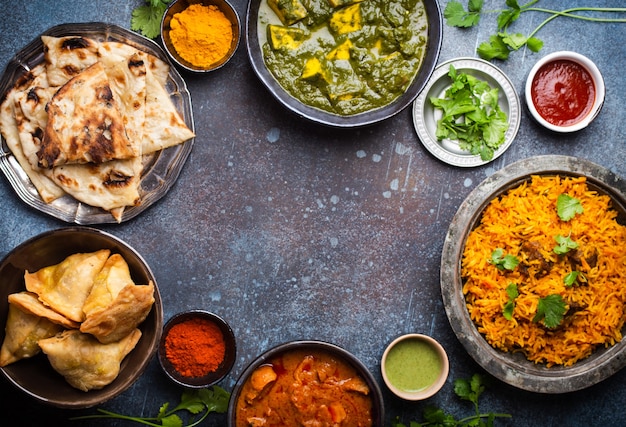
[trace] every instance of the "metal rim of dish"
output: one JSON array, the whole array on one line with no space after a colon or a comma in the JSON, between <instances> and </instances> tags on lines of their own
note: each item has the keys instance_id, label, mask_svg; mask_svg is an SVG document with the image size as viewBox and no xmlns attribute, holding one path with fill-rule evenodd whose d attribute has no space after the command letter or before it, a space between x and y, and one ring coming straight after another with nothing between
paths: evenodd
<instances>
[{"instance_id":1,"label":"metal rim of dish","mask_svg":"<svg viewBox=\"0 0 626 427\"><path fill-rule=\"evenodd\" d=\"M232 392L228 407L228 427L235 427L237 402L242 390L243 386L254 370L274 357L278 355L292 350L307 349L313 349L337 355L346 362L352 365L355 369L363 378L371 389L370 394L374 411L372 422L372 427L383 427L385 410L382 392L378 384L373 375L369 370L357 357L347 350L337 345L328 342L315 340L296 340L282 343L275 346L265 351L248 364L237 380Z\"/></svg>"},{"instance_id":2,"label":"metal rim of dish","mask_svg":"<svg viewBox=\"0 0 626 427\"><path fill-rule=\"evenodd\" d=\"M142 335L136 347L125 357L120 366L120 372L113 382L100 389L95 389L85 392L69 385L62 376L56 373L50 365L46 357L42 354L0 368L0 374L19 391L24 393L40 403L60 408L74 409L89 408L103 403L122 393L134 384L144 374L157 350L163 324L163 309L161 296L155 276L150 267L139 253L126 242L107 232L95 228L80 226L69 226L43 232L24 241L15 247L0 260L0 275L4 280L4 293L23 290L23 270L34 270L48 266L45 260L51 259L60 262L67 256L77 252L89 252L101 249L109 249L114 253L120 253L128 263L133 279L143 281L152 281L154 285L154 304L148 316L139 327L142 331ZM7 317L1 317L0 326L4 330ZM32 256L33 251L38 254L37 258Z\"/></svg>"},{"instance_id":3,"label":"metal rim of dish","mask_svg":"<svg viewBox=\"0 0 626 427\"><path fill-rule=\"evenodd\" d=\"M435 69L427 85L414 102L412 112L415 129L420 140L424 146L432 155L445 162L454 166L465 167L474 167L486 164L498 158L509 148L518 132L521 120L521 103L518 95L510 79L497 67L487 61L481 59L461 57L449 60L442 63ZM460 72L466 72L485 79L493 88L496 84L500 93L499 105L509 118L509 127L506 132L504 142L495 152L492 160L482 160L479 155L474 155L460 149L457 142L448 140L438 141L435 135L437 121L435 108L427 101L431 96L442 96L444 91L449 87L447 75L451 64Z\"/></svg>"},{"instance_id":4,"label":"metal rim of dish","mask_svg":"<svg viewBox=\"0 0 626 427\"><path fill-rule=\"evenodd\" d=\"M9 62L0 80L0 95L6 94L21 75L44 61L41 35L60 37L69 35L91 37L101 40L108 40L126 43L159 57L170 65L169 75L166 88L174 104L189 128L194 132L194 126L190 94L183 79L160 46L155 42L136 33L115 25L100 22L63 24L49 28L16 53ZM8 148L3 137L0 137L2 143L0 153L0 167L19 198L28 205L46 214L69 223L75 223L81 225L91 225L117 222L108 211L79 202L68 194L50 203L44 202L19 163ZM121 223L138 215L154 204L166 194L176 181L192 149L195 137L182 144L163 150L151 157L145 165L141 181L141 205L124 208Z\"/></svg>"},{"instance_id":5,"label":"metal rim of dish","mask_svg":"<svg viewBox=\"0 0 626 427\"><path fill-rule=\"evenodd\" d=\"M269 71L266 67L258 37L258 18L259 10L262 0L254 0L249 2L246 17L246 46L252 67L257 76L276 100L293 113L302 118L328 126L340 128L352 128L370 125L387 119L402 111L412 103L427 83L436 65L441 48L443 33L443 25L442 16L438 2L424 1L429 23L427 49L422 65L412 83L404 94L388 105L362 113L349 116L343 116L324 111L304 104L286 92Z\"/></svg>"},{"instance_id":6,"label":"metal rim of dish","mask_svg":"<svg viewBox=\"0 0 626 427\"><path fill-rule=\"evenodd\" d=\"M445 311L455 335L473 359L487 371L505 383L524 390L540 393L551 394L570 392L589 387L607 378L626 366L626 339L610 347L599 349L586 359L568 367L548 367L528 361L521 353L511 354L494 349L478 331L469 315L462 290L460 264L467 234L479 220L482 212L489 202L509 189L516 187L533 175L550 175L585 176L588 184L599 191L610 195L618 214L619 222L626 225L626 181L605 168L580 158L555 155L547 155L528 158L511 164L495 173L478 185L459 207L446 234L442 251L440 285Z\"/></svg>"}]
</instances>

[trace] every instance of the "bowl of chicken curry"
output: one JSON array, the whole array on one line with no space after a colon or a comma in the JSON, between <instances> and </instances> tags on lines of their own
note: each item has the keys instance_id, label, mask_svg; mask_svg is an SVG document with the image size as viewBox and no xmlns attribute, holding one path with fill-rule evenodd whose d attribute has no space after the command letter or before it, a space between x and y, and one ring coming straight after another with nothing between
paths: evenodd
<instances>
[{"instance_id":1,"label":"bowl of chicken curry","mask_svg":"<svg viewBox=\"0 0 626 427\"><path fill-rule=\"evenodd\" d=\"M239 378L232 392L228 410L228 427L246 427L260 425L307 425L330 426L340 425L382 427L384 423L384 408L381 390L371 373L362 362L348 351L336 345L320 341L291 341L277 346L263 353L247 366Z\"/></svg>"},{"instance_id":2,"label":"bowl of chicken curry","mask_svg":"<svg viewBox=\"0 0 626 427\"><path fill-rule=\"evenodd\" d=\"M75 409L92 407L115 397L131 386L143 374L156 350L161 334L163 319L161 300L155 279L148 265L134 249L113 235L88 227L71 227L47 231L25 241L8 253L0 263L1 286L0 291L0 374L19 390L42 403L61 408Z\"/></svg>"}]
</instances>

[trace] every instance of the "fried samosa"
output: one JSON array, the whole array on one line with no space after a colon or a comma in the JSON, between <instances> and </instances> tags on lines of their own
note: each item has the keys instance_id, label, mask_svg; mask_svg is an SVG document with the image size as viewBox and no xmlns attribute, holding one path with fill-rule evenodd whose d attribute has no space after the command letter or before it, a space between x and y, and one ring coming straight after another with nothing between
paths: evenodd
<instances>
[{"instance_id":1,"label":"fried samosa","mask_svg":"<svg viewBox=\"0 0 626 427\"><path fill-rule=\"evenodd\" d=\"M47 356L50 363L55 370L64 377L71 386L80 390L85 391L100 389L114 381L119 374L121 362L130 351L135 347L141 336L141 330L135 329L130 334L119 341L108 344L102 344L90 334L84 334L77 330L66 330L50 338L39 340L39 346Z\"/></svg>"},{"instance_id":2,"label":"fried samosa","mask_svg":"<svg viewBox=\"0 0 626 427\"><path fill-rule=\"evenodd\" d=\"M95 252L73 254L64 259L61 263L43 268L33 273L26 272L24 278L27 291L36 293L42 302L71 320L77 322L81 322L86 318L82 308L91 290L96 276L102 269L110 254L110 250L104 249Z\"/></svg>"},{"instance_id":3,"label":"fried samosa","mask_svg":"<svg viewBox=\"0 0 626 427\"><path fill-rule=\"evenodd\" d=\"M69 319L47 306L39 300L37 294L32 292L24 291L18 293L10 294L8 298L9 303L13 304L25 312L34 316L46 318L52 322L66 328L79 329L80 324Z\"/></svg>"},{"instance_id":4,"label":"fried samosa","mask_svg":"<svg viewBox=\"0 0 626 427\"><path fill-rule=\"evenodd\" d=\"M110 343L118 340L126 336L141 323L145 320L154 302L154 286L152 282L147 285L136 285L131 277L128 265L122 256L118 254L114 254L109 257L100 273L96 276L93 287L83 306L83 310L86 316L80 327L81 332L92 334L102 343Z\"/></svg>"},{"instance_id":5,"label":"fried samosa","mask_svg":"<svg viewBox=\"0 0 626 427\"><path fill-rule=\"evenodd\" d=\"M55 335L60 332L63 328L47 319L23 311L14 304L9 303L7 321L5 329L5 336L0 351L0 368L25 358L29 358L38 354L41 350L38 344L38 341Z\"/></svg>"}]
</instances>

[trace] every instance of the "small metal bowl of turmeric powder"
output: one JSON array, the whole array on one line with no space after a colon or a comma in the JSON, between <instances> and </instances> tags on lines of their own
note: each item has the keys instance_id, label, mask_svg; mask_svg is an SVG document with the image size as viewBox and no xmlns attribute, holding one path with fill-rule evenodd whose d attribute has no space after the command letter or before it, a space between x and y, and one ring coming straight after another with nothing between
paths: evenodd
<instances>
[{"instance_id":1,"label":"small metal bowl of turmeric powder","mask_svg":"<svg viewBox=\"0 0 626 427\"><path fill-rule=\"evenodd\" d=\"M228 323L216 314L202 310L191 310L176 314L165 323L158 350L158 359L163 370L169 378L179 385L191 388L202 388L211 386L222 380L230 371L235 361L236 355L236 343L234 334Z\"/></svg>"},{"instance_id":2,"label":"small metal bowl of turmeric powder","mask_svg":"<svg viewBox=\"0 0 626 427\"><path fill-rule=\"evenodd\" d=\"M214 71L225 65L234 54L239 45L241 25L239 17L233 6L227 0L175 0L168 7L163 16L161 23L161 36L165 50L173 61L180 67L189 71L199 73Z\"/></svg>"}]
</instances>

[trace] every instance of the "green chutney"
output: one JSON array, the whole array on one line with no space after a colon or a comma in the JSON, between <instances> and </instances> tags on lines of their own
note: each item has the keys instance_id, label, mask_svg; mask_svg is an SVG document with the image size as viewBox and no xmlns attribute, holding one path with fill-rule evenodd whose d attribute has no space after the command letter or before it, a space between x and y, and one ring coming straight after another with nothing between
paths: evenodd
<instances>
[{"instance_id":1,"label":"green chutney","mask_svg":"<svg viewBox=\"0 0 626 427\"><path fill-rule=\"evenodd\" d=\"M398 389L407 392L418 392L423 390L435 383L442 369L442 363L440 358L436 351L429 343L419 339L410 338L401 341L391 348L387 356L386 361L385 372L389 381Z\"/></svg>"}]
</instances>

